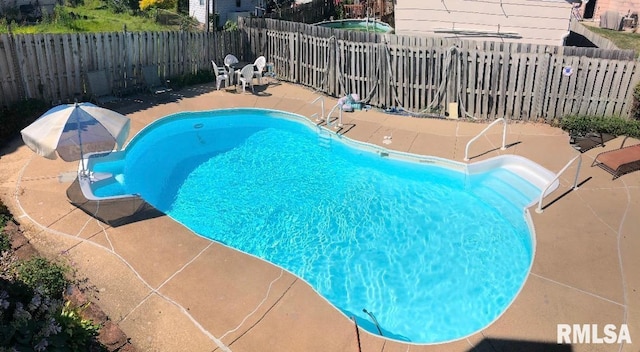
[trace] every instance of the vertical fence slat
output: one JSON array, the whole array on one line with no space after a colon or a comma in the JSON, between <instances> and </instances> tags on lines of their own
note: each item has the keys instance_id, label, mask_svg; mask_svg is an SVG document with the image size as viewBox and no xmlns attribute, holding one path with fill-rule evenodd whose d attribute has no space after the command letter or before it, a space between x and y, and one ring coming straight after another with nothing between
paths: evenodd
<instances>
[{"instance_id":1,"label":"vertical fence slat","mask_svg":"<svg viewBox=\"0 0 640 352\"><path fill-rule=\"evenodd\" d=\"M605 83L606 72L609 65L609 60L599 60L597 68L597 73L595 81L593 81L594 86L593 97L595 98L590 106L589 113L592 114L599 114L603 111L601 101L603 91L603 87Z\"/></svg>"},{"instance_id":2,"label":"vertical fence slat","mask_svg":"<svg viewBox=\"0 0 640 352\"><path fill-rule=\"evenodd\" d=\"M609 94L609 102L605 111L605 115L610 116L615 114L616 109L618 101L618 96L621 86L622 80L622 76L625 70L625 66L623 62L616 61L616 70L615 70L612 78L611 87Z\"/></svg>"}]
</instances>

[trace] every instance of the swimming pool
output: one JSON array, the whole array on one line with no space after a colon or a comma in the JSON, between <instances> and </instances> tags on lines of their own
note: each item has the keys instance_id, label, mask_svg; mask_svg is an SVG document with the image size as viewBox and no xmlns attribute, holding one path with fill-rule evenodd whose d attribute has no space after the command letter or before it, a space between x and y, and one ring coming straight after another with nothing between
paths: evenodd
<instances>
[{"instance_id":1,"label":"swimming pool","mask_svg":"<svg viewBox=\"0 0 640 352\"><path fill-rule=\"evenodd\" d=\"M133 138L124 151L87 160L90 171L111 175L90 185L96 198L138 193L148 202L199 234L283 267L306 281L348 317L355 316L360 326L375 334L379 330L365 310L374 314L385 337L415 343L437 343L461 338L488 326L509 306L521 288L532 263L534 243L523 209L539 195L540 189L503 167L486 168L472 174L464 164L441 159L393 152L350 140L317 127L301 116L272 110L248 109L230 109L204 112L179 113L154 122Z\"/></svg>"},{"instance_id":2,"label":"swimming pool","mask_svg":"<svg viewBox=\"0 0 640 352\"><path fill-rule=\"evenodd\" d=\"M391 33L395 30L386 23L371 19L346 19L342 20L326 21L317 23L314 25L325 27L337 29L349 30L354 31L359 31L379 33Z\"/></svg>"}]
</instances>

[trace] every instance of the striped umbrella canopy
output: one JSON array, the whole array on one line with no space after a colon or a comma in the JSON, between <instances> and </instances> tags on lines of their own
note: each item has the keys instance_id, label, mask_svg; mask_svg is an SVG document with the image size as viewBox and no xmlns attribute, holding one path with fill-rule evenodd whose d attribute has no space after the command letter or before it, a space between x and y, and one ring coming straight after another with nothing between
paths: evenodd
<instances>
[{"instance_id":1,"label":"striped umbrella canopy","mask_svg":"<svg viewBox=\"0 0 640 352\"><path fill-rule=\"evenodd\" d=\"M122 148L130 130L130 118L111 110L99 107L91 103L83 102L84 103L65 104L54 107L47 111L35 121L20 132L26 145L39 155L49 159L56 159L56 154L66 161L82 160L85 153L93 152L108 151Z\"/></svg>"}]
</instances>

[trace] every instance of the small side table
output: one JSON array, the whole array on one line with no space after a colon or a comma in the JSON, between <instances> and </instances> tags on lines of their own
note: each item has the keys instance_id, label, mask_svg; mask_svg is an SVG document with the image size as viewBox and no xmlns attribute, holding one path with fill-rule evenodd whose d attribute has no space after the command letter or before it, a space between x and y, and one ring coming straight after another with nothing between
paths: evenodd
<instances>
[{"instance_id":1,"label":"small side table","mask_svg":"<svg viewBox=\"0 0 640 352\"><path fill-rule=\"evenodd\" d=\"M274 83L278 83L279 81L275 72L274 63L270 62L266 64L266 70L263 74L263 77L269 77L273 84Z\"/></svg>"}]
</instances>

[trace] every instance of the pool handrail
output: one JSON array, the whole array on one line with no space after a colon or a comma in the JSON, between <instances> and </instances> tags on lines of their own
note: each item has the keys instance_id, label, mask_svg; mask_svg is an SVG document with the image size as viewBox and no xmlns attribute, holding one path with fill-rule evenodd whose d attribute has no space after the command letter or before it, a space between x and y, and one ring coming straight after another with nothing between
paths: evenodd
<instances>
[{"instance_id":1,"label":"pool handrail","mask_svg":"<svg viewBox=\"0 0 640 352\"><path fill-rule=\"evenodd\" d=\"M369 316L372 322L373 322L377 329L380 336L384 336L381 328L375 316L365 308L364 307L362 311Z\"/></svg>"},{"instance_id":2,"label":"pool handrail","mask_svg":"<svg viewBox=\"0 0 640 352\"><path fill-rule=\"evenodd\" d=\"M468 154L469 149L470 145L484 134L488 130L499 122L503 122L503 128L502 145L500 149L501 150L505 150L506 148L506 139L507 123L505 119L503 118L498 118L490 124L477 135L468 142L465 148L465 152L464 161L469 161Z\"/></svg>"},{"instance_id":3,"label":"pool handrail","mask_svg":"<svg viewBox=\"0 0 640 352\"><path fill-rule=\"evenodd\" d=\"M312 105L319 101L320 101L321 107L321 116L320 118L316 118L316 122L319 122L325 119L324 97L324 96L320 95L322 96L319 96L311 102ZM314 115L317 116L317 113L316 113L311 116L312 118Z\"/></svg>"},{"instance_id":4,"label":"pool handrail","mask_svg":"<svg viewBox=\"0 0 640 352\"><path fill-rule=\"evenodd\" d=\"M580 153L575 157L570 160L556 175L547 185L542 191L539 199L537 208L534 210L539 214L543 213L542 204L543 199L546 193L549 188L555 181L559 179L560 175L578 158L578 164L574 181L573 190L578 190L578 182L579 172L581 167L582 161L582 154Z\"/></svg>"},{"instance_id":5,"label":"pool handrail","mask_svg":"<svg viewBox=\"0 0 640 352\"><path fill-rule=\"evenodd\" d=\"M342 105L341 103L337 103L330 111L326 118L326 122L327 126L332 127L336 129L343 126L342 119L342 111L343 113ZM334 109L339 108L339 114L338 123L334 125L331 124L331 114L336 110Z\"/></svg>"}]
</instances>

